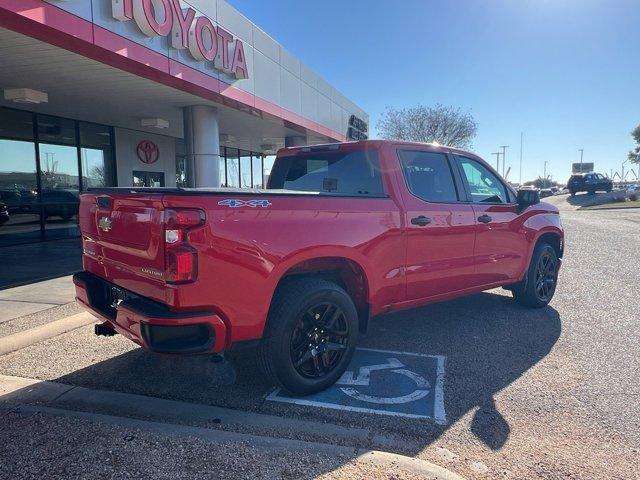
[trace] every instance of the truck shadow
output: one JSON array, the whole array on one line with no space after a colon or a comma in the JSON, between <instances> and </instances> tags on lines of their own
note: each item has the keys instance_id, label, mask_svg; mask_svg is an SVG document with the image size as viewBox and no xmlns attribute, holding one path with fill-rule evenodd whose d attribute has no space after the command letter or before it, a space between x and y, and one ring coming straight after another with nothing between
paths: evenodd
<instances>
[{"instance_id":1,"label":"truck shadow","mask_svg":"<svg viewBox=\"0 0 640 480\"><path fill-rule=\"evenodd\" d=\"M444 426L429 420L392 417L264 401L274 387L264 380L250 352L234 356L234 367L214 363L207 357L165 357L148 353L132 344L131 350L57 378L58 382L97 389L133 393L317 421L368 429L375 433L404 440L386 445L385 449L413 456L439 438L448 428L470 412L476 410L468 429L491 450L498 450L504 445L515 426L509 424L496 406L495 395L522 376L549 353L560 336L561 322L558 312L551 307L540 309L526 309L515 304L509 296L492 293L482 293L473 296L416 309L382 316L372 320L369 333L361 338L360 345L368 348L446 356L444 399L447 422ZM122 342L117 345L125 345L125 338L100 339L95 342ZM113 347L96 343L96 350ZM384 448L376 445L359 445L367 447Z\"/></svg>"},{"instance_id":2,"label":"truck shadow","mask_svg":"<svg viewBox=\"0 0 640 480\"><path fill-rule=\"evenodd\" d=\"M433 424L416 427L403 425L404 430L408 428L426 444L433 442L448 428L469 412L476 410L469 428L474 435L492 450L498 450L506 443L512 428L496 406L495 395L523 375L550 352L561 334L561 321L559 313L550 306L540 309L530 309L519 306L508 296L485 292L480 294L415 310L400 312L375 319L366 342L367 347L442 355L446 357L444 392L447 425L440 426Z\"/></svg>"}]
</instances>

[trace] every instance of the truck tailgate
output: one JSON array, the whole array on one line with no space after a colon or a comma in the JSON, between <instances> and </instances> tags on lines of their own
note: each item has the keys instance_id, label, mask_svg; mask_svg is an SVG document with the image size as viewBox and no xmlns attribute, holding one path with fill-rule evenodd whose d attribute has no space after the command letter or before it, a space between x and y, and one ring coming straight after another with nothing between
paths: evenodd
<instances>
[{"instance_id":1,"label":"truck tailgate","mask_svg":"<svg viewBox=\"0 0 640 480\"><path fill-rule=\"evenodd\" d=\"M164 208L162 202L163 195L155 193L139 195L97 194L88 193L81 196L79 219L83 239L84 269L134 292L161 301L165 301L163 275L165 270L163 231L162 221Z\"/></svg>"}]
</instances>

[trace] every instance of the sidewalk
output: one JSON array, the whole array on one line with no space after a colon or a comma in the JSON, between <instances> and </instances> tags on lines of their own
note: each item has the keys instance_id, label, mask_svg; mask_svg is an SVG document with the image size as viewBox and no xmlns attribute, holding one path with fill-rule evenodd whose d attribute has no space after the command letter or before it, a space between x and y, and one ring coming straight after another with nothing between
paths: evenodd
<instances>
[{"instance_id":1,"label":"sidewalk","mask_svg":"<svg viewBox=\"0 0 640 480\"><path fill-rule=\"evenodd\" d=\"M0 247L0 290L44 280L71 274L82 269L82 262L81 258L82 248L80 238L69 239L11 246Z\"/></svg>"},{"instance_id":2,"label":"sidewalk","mask_svg":"<svg viewBox=\"0 0 640 480\"><path fill-rule=\"evenodd\" d=\"M49 309L67 304L74 301L75 297L75 291L71 276L66 276L58 278L7 289L0 291L0 324L21 317ZM2 275L5 276L4 269Z\"/></svg>"}]
</instances>

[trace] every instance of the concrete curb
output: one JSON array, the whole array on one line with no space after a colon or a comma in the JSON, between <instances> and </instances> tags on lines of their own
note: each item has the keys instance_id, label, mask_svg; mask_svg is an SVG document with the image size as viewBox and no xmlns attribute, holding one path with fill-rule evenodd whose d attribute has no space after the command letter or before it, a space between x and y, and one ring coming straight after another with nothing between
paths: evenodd
<instances>
[{"instance_id":1,"label":"concrete curb","mask_svg":"<svg viewBox=\"0 0 640 480\"><path fill-rule=\"evenodd\" d=\"M92 323L97 322L96 318L87 312L83 312L37 327L0 338L0 356L59 335Z\"/></svg>"},{"instance_id":2,"label":"concrete curb","mask_svg":"<svg viewBox=\"0 0 640 480\"><path fill-rule=\"evenodd\" d=\"M274 451L307 451L334 456L338 455L387 467L400 467L429 480L465 480L463 477L427 461L391 453L322 443L270 437L203 428L150 421L86 412L67 410L35 405L19 405L12 411L26 413L38 413L85 419L91 421L166 435L173 436L194 438L214 443L222 443L235 442Z\"/></svg>"},{"instance_id":3,"label":"concrete curb","mask_svg":"<svg viewBox=\"0 0 640 480\"><path fill-rule=\"evenodd\" d=\"M251 425L257 427L278 427L296 431L317 431L332 438L351 441L353 445L361 445L374 438L367 429L350 429L342 426L210 406L124 393L96 390L53 382L10 376L0 375L0 408L27 413L39 413L78 418L173 436L193 437L214 443L240 442L270 450L311 451L328 455L339 455L388 467L399 467L428 479L437 480L465 480L461 476L424 460L357 446L346 446L302 440L267 436L172 423L170 420L205 420L218 419L225 424ZM146 415L146 419L133 418L119 415L120 411L127 415ZM109 414L95 412L95 410L109 411Z\"/></svg>"},{"instance_id":4,"label":"concrete curb","mask_svg":"<svg viewBox=\"0 0 640 480\"><path fill-rule=\"evenodd\" d=\"M343 427L338 425L284 417L194 403L120 392L99 390L59 383L5 375L0 375L0 403L5 402L19 404L36 403L69 410L82 410L164 422L215 422L224 425L248 426L269 431L283 430L304 433L311 432L315 434L341 440L355 445L370 444L371 440L375 440L375 444L385 444L384 440L372 435L368 429Z\"/></svg>"}]
</instances>

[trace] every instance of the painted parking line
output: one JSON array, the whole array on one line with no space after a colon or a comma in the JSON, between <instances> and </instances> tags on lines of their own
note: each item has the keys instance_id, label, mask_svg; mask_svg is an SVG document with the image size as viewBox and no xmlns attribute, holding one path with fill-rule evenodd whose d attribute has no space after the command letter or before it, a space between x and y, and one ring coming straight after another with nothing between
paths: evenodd
<instances>
[{"instance_id":1,"label":"painted parking line","mask_svg":"<svg viewBox=\"0 0 640 480\"><path fill-rule=\"evenodd\" d=\"M304 397L295 397L279 389L274 390L266 399L271 401L357 412L413 418L429 418L441 425L446 424L443 387L445 356L362 348L358 348L355 353L347 370L337 383L322 392Z\"/></svg>"}]
</instances>

